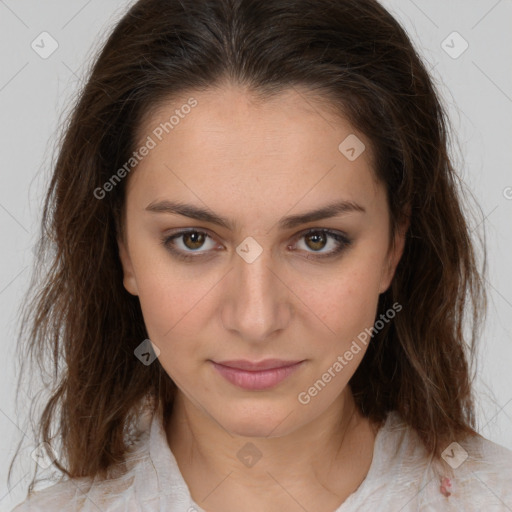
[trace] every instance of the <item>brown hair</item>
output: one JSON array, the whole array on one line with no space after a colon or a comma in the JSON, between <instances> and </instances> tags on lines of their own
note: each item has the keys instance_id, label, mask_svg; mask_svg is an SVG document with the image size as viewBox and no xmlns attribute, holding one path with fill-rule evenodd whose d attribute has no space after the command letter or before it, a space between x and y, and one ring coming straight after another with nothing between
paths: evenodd
<instances>
[{"instance_id":1,"label":"brown hair","mask_svg":"<svg viewBox=\"0 0 512 512\"><path fill-rule=\"evenodd\" d=\"M42 370L51 361L48 389L50 395L40 418L37 438L50 443L57 437L63 447L55 466L70 477L105 475L107 469L121 462L126 449L125 434L129 411L148 393L169 414L175 386L158 361L146 367L134 355L134 350L147 336L139 301L125 290L116 239L121 229L125 179L101 200L93 195L130 157L135 148L137 132L145 115L160 103L187 92L220 86L227 81L242 85L264 99L297 85L321 97L371 140L376 176L386 186L393 234L410 211L410 222L404 252L389 290L380 296L378 316L397 301L403 308L398 315L376 334L349 385L364 415L379 423L394 409L416 430L428 451L437 456L449 440L475 432L470 363L487 300L462 205L462 185L448 157L447 118L428 73L402 27L376 0L139 0L119 22L100 53L67 124L45 202L38 251L39 264L22 317L19 349L23 363L36 356ZM468 314L472 322L469 336L462 331Z\"/></svg>"}]
</instances>

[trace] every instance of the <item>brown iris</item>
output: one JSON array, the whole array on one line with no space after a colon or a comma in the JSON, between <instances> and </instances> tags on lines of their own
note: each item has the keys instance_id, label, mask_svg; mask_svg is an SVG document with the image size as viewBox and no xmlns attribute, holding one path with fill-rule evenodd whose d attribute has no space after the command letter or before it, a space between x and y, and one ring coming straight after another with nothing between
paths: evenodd
<instances>
[{"instance_id":1,"label":"brown iris","mask_svg":"<svg viewBox=\"0 0 512 512\"><path fill-rule=\"evenodd\" d=\"M317 232L319 233L312 233L305 236L306 241L314 239L314 240L311 244L307 243L309 247L314 250L318 250L322 249L325 245L327 237L325 233Z\"/></svg>"},{"instance_id":2,"label":"brown iris","mask_svg":"<svg viewBox=\"0 0 512 512\"><path fill-rule=\"evenodd\" d=\"M194 249L198 249L204 244L206 236L204 233L193 232L182 234L183 242L187 248L192 250ZM191 244L187 243L187 240L191 240Z\"/></svg>"}]
</instances>

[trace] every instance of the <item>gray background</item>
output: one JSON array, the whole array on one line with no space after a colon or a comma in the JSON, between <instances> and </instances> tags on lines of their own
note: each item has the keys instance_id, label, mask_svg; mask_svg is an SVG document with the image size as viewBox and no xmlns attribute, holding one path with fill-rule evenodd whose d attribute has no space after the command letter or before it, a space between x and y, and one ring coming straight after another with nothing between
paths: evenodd
<instances>
[{"instance_id":1,"label":"gray background","mask_svg":"<svg viewBox=\"0 0 512 512\"><path fill-rule=\"evenodd\" d=\"M69 109L69 102L83 81L87 67L100 43L131 2L124 0L45 0L0 0L0 110L1 114L0 133L0 218L1 238L0 269L0 307L1 345L4 362L0 377L0 510L7 511L23 499L31 472L31 452L34 448L29 431L23 432L27 402L14 403L14 392L18 367L14 358L18 308L30 275L33 245L37 237L41 202L47 181L56 131ZM483 213L472 225L475 235L485 224L489 259L488 285L490 296L489 314L478 356L479 377L477 382L479 431L487 438L512 449L512 273L511 269L512 233L509 222L512 217L512 175L511 171L512 117L512 0L384 0L384 4L401 20L431 69L448 107L457 143L454 156L462 177L476 196ZM30 45L44 30L58 42L58 49L45 60ZM8 464L20 437L24 437L21 468L17 466L12 488L8 490L6 481ZM466 40L468 49L459 56ZM47 39L44 47L49 50L51 42ZM464 39L451 35L456 30Z\"/></svg>"}]
</instances>

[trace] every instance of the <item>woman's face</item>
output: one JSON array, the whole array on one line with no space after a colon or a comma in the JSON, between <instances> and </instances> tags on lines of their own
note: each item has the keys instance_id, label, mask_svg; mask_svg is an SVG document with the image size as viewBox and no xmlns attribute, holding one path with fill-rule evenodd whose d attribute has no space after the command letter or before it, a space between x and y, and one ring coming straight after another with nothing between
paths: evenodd
<instances>
[{"instance_id":1,"label":"woman's face","mask_svg":"<svg viewBox=\"0 0 512 512\"><path fill-rule=\"evenodd\" d=\"M403 236L397 235L395 249L389 244L390 228L385 188L374 180L371 168L369 141L346 121L334 118L306 93L295 89L264 103L258 103L242 88L227 87L186 95L182 102L170 102L149 117L141 128L137 167L127 179L125 239L119 241L126 290L139 297L149 337L158 349L160 362L186 399L228 431L240 435L284 435L322 415L336 403L364 355L377 310L378 298L389 286L403 248ZM277 370L253 373L230 369L214 364L235 360L258 362L270 359L285 360L272 366L301 362L290 371ZM311 214L342 202L335 213ZM172 212L177 203L183 208L180 214Z\"/></svg>"}]
</instances>

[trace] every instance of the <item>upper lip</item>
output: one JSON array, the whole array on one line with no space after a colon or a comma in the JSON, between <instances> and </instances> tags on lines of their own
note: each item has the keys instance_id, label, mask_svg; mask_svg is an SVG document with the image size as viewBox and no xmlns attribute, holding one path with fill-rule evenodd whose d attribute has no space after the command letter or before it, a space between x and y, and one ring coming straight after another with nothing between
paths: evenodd
<instances>
[{"instance_id":1,"label":"upper lip","mask_svg":"<svg viewBox=\"0 0 512 512\"><path fill-rule=\"evenodd\" d=\"M258 362L254 362L246 360L232 360L216 362L218 364L229 367L243 370L252 371L259 371L280 368L291 366L303 362L299 360L292 361L288 360L272 359L267 359Z\"/></svg>"}]
</instances>

